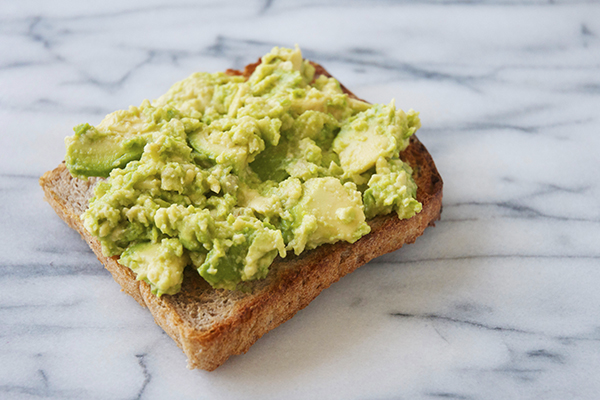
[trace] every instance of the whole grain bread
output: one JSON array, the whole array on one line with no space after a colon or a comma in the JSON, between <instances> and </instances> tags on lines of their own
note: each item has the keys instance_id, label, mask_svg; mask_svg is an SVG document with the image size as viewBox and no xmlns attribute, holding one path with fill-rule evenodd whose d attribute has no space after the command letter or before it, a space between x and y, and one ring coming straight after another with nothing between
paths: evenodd
<instances>
[{"instance_id":1,"label":"whole grain bread","mask_svg":"<svg viewBox=\"0 0 600 400\"><path fill-rule=\"evenodd\" d=\"M223 364L230 356L245 353L256 340L269 331L289 319L306 306L323 290L360 266L381 255L398 249L405 244L411 243L440 217L442 202L442 181L431 156L417 137L413 136L408 147L401 154L401 159L413 167L413 176L418 186L417 198L423 205L422 211L408 220L399 220L395 213L368 220L372 232L353 244L345 242L324 245L300 255L275 260L266 279L250 282L244 291L215 290L191 268L186 269L181 291L175 295L155 296L145 282L136 280L135 273L118 263L118 257L104 257L99 241L88 233L79 218L88 206L95 185L99 178L91 178L86 181L72 177L63 162L55 169L44 174L40 179L46 200L69 226L79 232L118 284L141 305L148 308L157 323L172 337L188 358L188 369L199 368L211 371ZM227 70L228 74L249 76L260 61L240 70ZM316 75L329 75L320 65L312 63L316 68ZM342 86L349 95L355 96Z\"/></svg>"}]
</instances>

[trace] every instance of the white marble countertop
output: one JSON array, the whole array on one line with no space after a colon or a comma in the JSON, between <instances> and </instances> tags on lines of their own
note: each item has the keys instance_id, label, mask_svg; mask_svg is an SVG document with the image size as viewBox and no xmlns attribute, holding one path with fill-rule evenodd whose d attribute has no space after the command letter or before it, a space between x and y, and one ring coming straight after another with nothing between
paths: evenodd
<instances>
[{"instance_id":1,"label":"white marble countertop","mask_svg":"<svg viewBox=\"0 0 600 400\"><path fill-rule=\"evenodd\" d=\"M99 2L35 1L1 2L0 23L0 399L228 399L597 399L600 394L600 160L600 4L586 1L429 1L301 1L173 2L112 0ZM64 159L63 140L79 122L98 123L106 113L157 97L175 82L198 70L215 71L251 63L275 45L292 46L299 43L306 57L319 62L362 98L420 110L423 127L417 134L431 152L445 181L443 218L412 245L374 261L336 283L290 321L260 339L246 355L234 357L213 373L187 370L185 356L144 310L118 287L77 234L69 229L44 201L36 179Z\"/></svg>"}]
</instances>

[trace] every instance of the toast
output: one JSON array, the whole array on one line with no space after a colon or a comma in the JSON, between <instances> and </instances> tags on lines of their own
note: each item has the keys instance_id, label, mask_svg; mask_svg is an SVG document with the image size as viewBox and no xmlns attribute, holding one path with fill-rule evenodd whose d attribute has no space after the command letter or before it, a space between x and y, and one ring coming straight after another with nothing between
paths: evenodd
<instances>
[{"instance_id":1,"label":"toast","mask_svg":"<svg viewBox=\"0 0 600 400\"><path fill-rule=\"evenodd\" d=\"M188 357L188 369L200 368L211 371L223 364L230 356L245 353L261 336L289 319L306 306L323 290L360 266L381 255L398 249L407 243L411 243L440 217L442 205L442 181L431 156L414 134L408 147L401 153L401 159L413 167L413 177L418 186L417 198L422 204L422 211L410 219L400 220L395 213L377 217L368 221L372 231L353 244L346 242L326 244L297 256L289 256L284 259L277 258L271 266L267 278L249 283L248 290L238 291L214 289L192 269L186 269L181 291L174 295L155 296L146 282L137 280L132 270L118 263L118 256L108 257L102 255L100 242L85 229L79 217L87 208L95 185L100 178L79 179L72 177L64 162L55 169L44 174L39 180L46 200L69 226L79 232L118 284L142 306L148 308L157 323L172 338ZM243 71L227 70L228 74L248 77L260 62L246 66ZM320 65L314 63L316 74L330 76ZM351 96L356 97L343 86L343 90Z\"/></svg>"}]
</instances>

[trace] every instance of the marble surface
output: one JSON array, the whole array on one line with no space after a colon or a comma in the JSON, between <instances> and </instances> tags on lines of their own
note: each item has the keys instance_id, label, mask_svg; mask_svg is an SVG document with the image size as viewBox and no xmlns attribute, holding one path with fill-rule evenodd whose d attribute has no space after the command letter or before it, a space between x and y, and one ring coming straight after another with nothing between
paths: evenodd
<instances>
[{"instance_id":1,"label":"marble surface","mask_svg":"<svg viewBox=\"0 0 600 400\"><path fill-rule=\"evenodd\" d=\"M298 1L174 2L116 0L97 2L2 1L0 11L0 399L228 399L597 399L600 393L600 160L600 4L590 1L330 1ZM423 126L418 135L432 153L446 184L442 220L414 244L374 261L336 283L290 321L260 339L246 355L234 357L213 373L187 370L184 354L135 301L123 293L83 242L44 204L37 177L64 159L63 140L79 122L98 123L106 113L159 96L174 82L198 70L215 71L252 62L275 45L292 46L296 43L362 98L420 110Z\"/></svg>"}]
</instances>

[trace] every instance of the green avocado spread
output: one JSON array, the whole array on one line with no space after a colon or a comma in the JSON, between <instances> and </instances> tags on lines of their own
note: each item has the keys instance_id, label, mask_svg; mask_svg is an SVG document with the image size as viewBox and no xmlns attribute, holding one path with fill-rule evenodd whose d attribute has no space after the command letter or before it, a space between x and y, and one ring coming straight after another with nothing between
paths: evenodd
<instances>
[{"instance_id":1,"label":"green avocado spread","mask_svg":"<svg viewBox=\"0 0 600 400\"><path fill-rule=\"evenodd\" d=\"M108 178L98 183L88 209L81 217L86 229L100 240L105 256L120 255L120 263L128 267L158 295L178 293L186 267L194 268L214 288L237 289L241 282L264 278L274 259L339 241L355 242L371 230L366 220L395 211L399 218L409 218L421 210L410 166L399 159L399 152L406 148L410 136L421 126L417 112L396 109L393 101L390 105L369 104L346 95L337 80L322 75L315 78L315 68L303 58L299 49L275 48L263 58L249 78L221 73L196 73L176 84L158 99L109 114L98 126L83 124L74 128L75 134L66 139L66 165L74 176L85 179L94 176Z\"/></svg>"}]
</instances>

